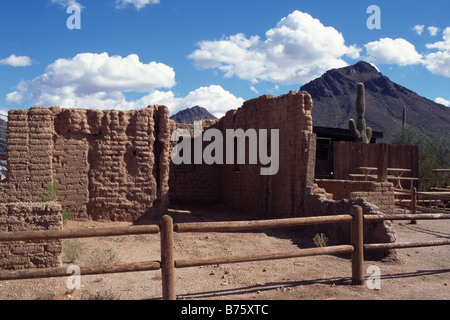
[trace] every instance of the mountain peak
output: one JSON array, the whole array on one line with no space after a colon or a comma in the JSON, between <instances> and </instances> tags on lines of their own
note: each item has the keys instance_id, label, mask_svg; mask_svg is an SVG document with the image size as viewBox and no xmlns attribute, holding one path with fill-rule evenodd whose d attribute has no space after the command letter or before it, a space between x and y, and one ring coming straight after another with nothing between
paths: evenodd
<instances>
[{"instance_id":1,"label":"mountain peak","mask_svg":"<svg viewBox=\"0 0 450 320\"><path fill-rule=\"evenodd\" d=\"M215 117L204 108L199 106L194 106L194 107L183 110L171 116L170 119L171 119L178 123L191 124L195 122L196 121L207 119L216 119L216 117Z\"/></svg>"},{"instance_id":2,"label":"mountain peak","mask_svg":"<svg viewBox=\"0 0 450 320\"><path fill-rule=\"evenodd\" d=\"M372 65L364 61L359 61L359 62L352 66L349 67L352 68L359 72L364 73L371 73L380 74L380 72Z\"/></svg>"},{"instance_id":3,"label":"mountain peak","mask_svg":"<svg viewBox=\"0 0 450 320\"><path fill-rule=\"evenodd\" d=\"M426 133L432 133L436 130L448 131L448 124L450 120L450 109L418 95L414 92L392 81L381 73L372 65L362 60L353 65L342 68L329 70L322 76L306 84L299 89L302 91L306 91L312 96L314 103L312 111L314 126L318 126L348 129L348 119L356 117L355 105L357 88L358 83L364 83L366 90L366 122L373 130L384 132L385 142L390 142L394 134L402 129L403 107L406 106L407 112L407 124L413 126Z\"/></svg>"}]
</instances>

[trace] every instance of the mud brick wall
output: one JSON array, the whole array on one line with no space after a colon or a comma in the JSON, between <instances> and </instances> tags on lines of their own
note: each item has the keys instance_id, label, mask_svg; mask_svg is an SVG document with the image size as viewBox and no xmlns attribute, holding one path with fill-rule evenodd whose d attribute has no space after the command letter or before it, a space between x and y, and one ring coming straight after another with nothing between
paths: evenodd
<instances>
[{"instance_id":1,"label":"mud brick wall","mask_svg":"<svg viewBox=\"0 0 450 320\"><path fill-rule=\"evenodd\" d=\"M261 165L248 164L248 157L245 165L223 165L222 172L222 192L223 202L232 206L237 209L255 213L267 217L289 217L303 215L303 206L308 170L314 171L314 163L308 161L308 140L313 131L311 112L313 101L308 93L291 91L290 93L278 97L264 96L245 102L241 108L227 112L223 120L223 130L230 129L256 129L279 130L279 170L277 174L270 176L261 176L260 171Z\"/></svg>"},{"instance_id":2,"label":"mud brick wall","mask_svg":"<svg viewBox=\"0 0 450 320\"><path fill-rule=\"evenodd\" d=\"M41 203L18 203L0 204L0 232L26 231L45 230L58 230L62 229L61 205L54 202ZM49 240L49 241L5 242L0 244L0 269L13 269L40 268L59 267L61 264L62 244L62 240Z\"/></svg>"},{"instance_id":3,"label":"mud brick wall","mask_svg":"<svg viewBox=\"0 0 450 320\"><path fill-rule=\"evenodd\" d=\"M221 176L222 170L221 165L214 164L212 165L201 164L181 165L175 165L171 160L170 165L169 192L170 202L174 204L180 204L184 205L195 204L213 204L221 202ZM215 128L221 130L222 126L222 121L216 120L202 120L202 127L204 131L210 128ZM194 124L179 124L171 120L172 132L177 129L185 129L194 137ZM176 146L177 141L171 141L171 150ZM203 142L204 149L209 142Z\"/></svg>"},{"instance_id":4,"label":"mud brick wall","mask_svg":"<svg viewBox=\"0 0 450 320\"><path fill-rule=\"evenodd\" d=\"M332 180L324 179L322 180L317 180L317 183L320 188L324 188L326 192L332 194L334 200L357 198L364 198L369 202L378 207L380 211L386 214L393 214L395 206L394 201L395 201L393 184L389 182L356 181L340 180Z\"/></svg>"},{"instance_id":5,"label":"mud brick wall","mask_svg":"<svg viewBox=\"0 0 450 320\"><path fill-rule=\"evenodd\" d=\"M7 134L8 132L7 147L8 174L7 183L0 184L0 188L1 202L19 202L17 201L30 202L37 201L39 196L45 189L46 184L52 180L53 120L53 115L50 110L43 108L34 108L30 110L13 110L9 112Z\"/></svg>"},{"instance_id":6,"label":"mud brick wall","mask_svg":"<svg viewBox=\"0 0 450 320\"><path fill-rule=\"evenodd\" d=\"M74 211L77 218L92 218L98 220L112 220L133 221L146 214L159 216L167 210L169 200L168 191L170 148L169 110L163 106L152 106L142 110L122 111L112 110L108 111L79 109L41 108L32 108L28 110L9 111L8 134L8 161L9 169L7 181L0 186L2 203L20 201L29 202L36 201L39 195L46 191L46 185L50 182L59 182L58 202L65 208Z\"/></svg>"}]
</instances>

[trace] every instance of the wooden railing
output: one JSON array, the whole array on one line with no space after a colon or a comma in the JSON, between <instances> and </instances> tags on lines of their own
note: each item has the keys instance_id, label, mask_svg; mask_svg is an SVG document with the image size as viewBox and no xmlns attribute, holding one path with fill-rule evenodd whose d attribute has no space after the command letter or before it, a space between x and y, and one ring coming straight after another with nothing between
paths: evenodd
<instances>
[{"instance_id":1,"label":"wooden railing","mask_svg":"<svg viewBox=\"0 0 450 320\"><path fill-rule=\"evenodd\" d=\"M409 190L395 189L396 201L396 206L404 208L409 209L411 214L415 214L418 212L441 213L446 214L450 213L450 192L418 192L416 188L414 187Z\"/></svg>"},{"instance_id":2,"label":"wooden railing","mask_svg":"<svg viewBox=\"0 0 450 320\"><path fill-rule=\"evenodd\" d=\"M447 245L450 244L450 239L430 241L426 242L363 244L363 221L439 219L450 219L450 214L425 214L363 215L361 206L353 206L350 214L313 217L269 220L214 222L192 223L181 223L173 224L172 218L167 215L162 218L160 225L136 226L117 228L103 228L99 229L15 232L0 233L0 242L16 241L65 239L71 238L99 237L144 234L160 234L161 260L114 265L86 267L80 268L80 275L106 274L111 273L148 271L161 269L162 277L162 291L164 300L176 300L175 279L175 269L209 265L293 258L312 256L351 253L352 268L352 285L364 285L364 251ZM337 223L351 223L351 243L347 245L342 245L294 250L281 252L268 252L242 255L209 257L186 259L175 259L174 244L174 233L242 231L324 224L334 224ZM6 271L8 270L0 270L0 280L9 280L68 276L66 268L46 268Z\"/></svg>"}]
</instances>

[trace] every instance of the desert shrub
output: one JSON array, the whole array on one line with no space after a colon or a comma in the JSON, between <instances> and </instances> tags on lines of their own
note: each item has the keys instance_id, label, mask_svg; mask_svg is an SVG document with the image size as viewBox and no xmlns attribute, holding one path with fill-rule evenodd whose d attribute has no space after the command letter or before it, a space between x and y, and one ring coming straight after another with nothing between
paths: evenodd
<instances>
[{"instance_id":1,"label":"desert shrub","mask_svg":"<svg viewBox=\"0 0 450 320\"><path fill-rule=\"evenodd\" d=\"M81 255L83 250L80 241L77 239L64 239L63 242L63 251L65 258L67 262L71 263L80 258Z\"/></svg>"},{"instance_id":2,"label":"desert shrub","mask_svg":"<svg viewBox=\"0 0 450 320\"><path fill-rule=\"evenodd\" d=\"M113 293L113 292L108 290L108 291L99 292L93 293L84 294L81 296L81 300L99 300L97 301L104 300L119 300L120 298L120 294Z\"/></svg>"},{"instance_id":3,"label":"desert shrub","mask_svg":"<svg viewBox=\"0 0 450 320\"><path fill-rule=\"evenodd\" d=\"M63 209L61 213L62 213L63 225L65 226L70 219L72 219L72 218L74 214L75 213L71 211L66 209Z\"/></svg>"},{"instance_id":4,"label":"desert shrub","mask_svg":"<svg viewBox=\"0 0 450 320\"><path fill-rule=\"evenodd\" d=\"M95 249L91 250L86 258L86 265L90 266L107 265L118 263L122 260L119 253L113 248L93 248Z\"/></svg>"},{"instance_id":5,"label":"desert shrub","mask_svg":"<svg viewBox=\"0 0 450 320\"><path fill-rule=\"evenodd\" d=\"M317 233L314 237L313 239L314 243L317 247L326 247L328 243L328 238L324 235L326 234L321 233Z\"/></svg>"}]
</instances>

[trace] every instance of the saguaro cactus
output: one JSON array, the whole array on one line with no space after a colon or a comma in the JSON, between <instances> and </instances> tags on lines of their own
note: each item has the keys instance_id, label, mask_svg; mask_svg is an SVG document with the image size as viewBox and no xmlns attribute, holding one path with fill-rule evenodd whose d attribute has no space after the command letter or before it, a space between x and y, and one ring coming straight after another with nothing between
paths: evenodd
<instances>
[{"instance_id":1,"label":"saguaro cactus","mask_svg":"<svg viewBox=\"0 0 450 320\"><path fill-rule=\"evenodd\" d=\"M372 135L372 129L369 127L366 128L366 124L364 116L365 112L365 88L363 83L359 83L357 91L356 108L357 113L358 117L356 124L354 120L352 119L349 120L349 128L356 142L370 143Z\"/></svg>"},{"instance_id":2,"label":"saguaro cactus","mask_svg":"<svg viewBox=\"0 0 450 320\"><path fill-rule=\"evenodd\" d=\"M402 124L404 129L406 125L406 111L407 113L406 107L407 106L403 105L403 117Z\"/></svg>"}]
</instances>

